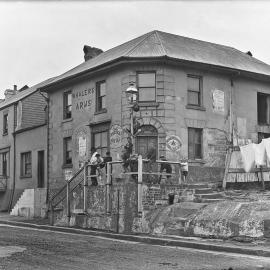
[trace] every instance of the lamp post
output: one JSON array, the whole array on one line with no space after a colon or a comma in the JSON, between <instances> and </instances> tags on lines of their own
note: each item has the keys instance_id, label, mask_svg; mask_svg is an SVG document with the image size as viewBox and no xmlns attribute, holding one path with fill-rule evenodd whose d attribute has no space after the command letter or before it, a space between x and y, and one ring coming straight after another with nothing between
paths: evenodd
<instances>
[{"instance_id":1,"label":"lamp post","mask_svg":"<svg viewBox=\"0 0 270 270\"><path fill-rule=\"evenodd\" d=\"M132 149L132 154L134 154L135 150L135 146L134 129L134 116L133 114L135 109L135 105L137 104L138 91L133 82L131 82L129 87L126 90L126 96L129 104L130 112L130 124L131 142L133 146Z\"/></svg>"}]
</instances>

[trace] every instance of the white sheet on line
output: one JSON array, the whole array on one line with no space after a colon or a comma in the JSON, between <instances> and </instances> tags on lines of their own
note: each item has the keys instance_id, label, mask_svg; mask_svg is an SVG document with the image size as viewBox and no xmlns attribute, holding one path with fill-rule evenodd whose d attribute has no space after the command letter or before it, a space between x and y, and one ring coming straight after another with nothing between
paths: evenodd
<instances>
[{"instance_id":1,"label":"white sheet on line","mask_svg":"<svg viewBox=\"0 0 270 270\"><path fill-rule=\"evenodd\" d=\"M244 167L245 172L250 172L254 167L255 169L255 153L253 144L247 144L249 145L241 146L240 145L240 150Z\"/></svg>"},{"instance_id":2,"label":"white sheet on line","mask_svg":"<svg viewBox=\"0 0 270 270\"><path fill-rule=\"evenodd\" d=\"M261 144L254 144L254 143L252 144L254 149L255 159L255 165L258 166L265 166L266 164L266 150L264 142L259 143Z\"/></svg>"},{"instance_id":3,"label":"white sheet on line","mask_svg":"<svg viewBox=\"0 0 270 270\"><path fill-rule=\"evenodd\" d=\"M268 139L262 139L262 143L264 144L266 152L266 156L269 164L270 160L270 138L266 138Z\"/></svg>"}]
</instances>

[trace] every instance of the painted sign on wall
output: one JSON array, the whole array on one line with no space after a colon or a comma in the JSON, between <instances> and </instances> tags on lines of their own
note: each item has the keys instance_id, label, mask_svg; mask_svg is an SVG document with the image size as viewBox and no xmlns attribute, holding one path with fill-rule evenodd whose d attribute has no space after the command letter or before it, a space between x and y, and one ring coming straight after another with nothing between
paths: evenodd
<instances>
[{"instance_id":1,"label":"painted sign on wall","mask_svg":"<svg viewBox=\"0 0 270 270\"><path fill-rule=\"evenodd\" d=\"M122 131L122 129L120 125L116 124L115 124L111 126L110 133L110 147L113 148L117 148L121 147Z\"/></svg>"},{"instance_id":2,"label":"painted sign on wall","mask_svg":"<svg viewBox=\"0 0 270 270\"><path fill-rule=\"evenodd\" d=\"M212 93L213 101L213 111L216 112L220 113L224 113L224 104L225 96L224 91L215 89L215 91L214 89Z\"/></svg>"},{"instance_id":3,"label":"painted sign on wall","mask_svg":"<svg viewBox=\"0 0 270 270\"><path fill-rule=\"evenodd\" d=\"M79 157L80 155L80 157L84 157L86 156L87 148L86 136L82 135L83 136L79 136L78 139Z\"/></svg>"},{"instance_id":4,"label":"painted sign on wall","mask_svg":"<svg viewBox=\"0 0 270 270\"><path fill-rule=\"evenodd\" d=\"M76 153L78 156L80 161L84 161L86 159L87 155L87 131L85 126L77 128L74 133L75 141L75 145Z\"/></svg>"},{"instance_id":5,"label":"painted sign on wall","mask_svg":"<svg viewBox=\"0 0 270 270\"><path fill-rule=\"evenodd\" d=\"M90 108L93 102L93 95L95 91L95 89L93 88L88 88L90 89L86 89L75 92L72 93L72 98L74 103L75 110L83 110L88 109Z\"/></svg>"},{"instance_id":6,"label":"painted sign on wall","mask_svg":"<svg viewBox=\"0 0 270 270\"><path fill-rule=\"evenodd\" d=\"M179 151L182 145L182 143L179 137L175 135L170 135L166 137L166 148L170 151L175 152Z\"/></svg>"}]
</instances>

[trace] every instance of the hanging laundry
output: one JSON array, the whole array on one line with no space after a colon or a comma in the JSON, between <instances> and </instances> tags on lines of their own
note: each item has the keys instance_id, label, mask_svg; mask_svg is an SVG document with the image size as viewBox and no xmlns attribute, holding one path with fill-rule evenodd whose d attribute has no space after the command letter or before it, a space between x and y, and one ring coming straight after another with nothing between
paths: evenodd
<instances>
[{"instance_id":1,"label":"hanging laundry","mask_svg":"<svg viewBox=\"0 0 270 270\"><path fill-rule=\"evenodd\" d=\"M255 168L255 153L254 149L253 144L247 144L249 145L242 146L241 145L240 150L244 167L245 172L249 172L253 169Z\"/></svg>"},{"instance_id":2,"label":"hanging laundry","mask_svg":"<svg viewBox=\"0 0 270 270\"><path fill-rule=\"evenodd\" d=\"M266 154L268 162L270 162L270 138L266 138L268 139L262 139L262 143L264 144L266 152Z\"/></svg>"},{"instance_id":3,"label":"hanging laundry","mask_svg":"<svg viewBox=\"0 0 270 270\"><path fill-rule=\"evenodd\" d=\"M265 145L262 141L260 144L254 144L254 143L252 144L254 149L255 159L255 165L258 166L265 166L266 164L266 154Z\"/></svg>"}]
</instances>

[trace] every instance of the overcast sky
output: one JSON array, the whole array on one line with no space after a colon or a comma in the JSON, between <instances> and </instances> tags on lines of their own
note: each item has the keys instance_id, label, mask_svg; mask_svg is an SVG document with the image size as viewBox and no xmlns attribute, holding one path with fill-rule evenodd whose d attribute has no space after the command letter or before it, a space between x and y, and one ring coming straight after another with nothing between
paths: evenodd
<instances>
[{"instance_id":1,"label":"overcast sky","mask_svg":"<svg viewBox=\"0 0 270 270\"><path fill-rule=\"evenodd\" d=\"M153 30L159 30L185 36L226 45L232 46L245 52L250 50L256 58L270 64L270 1L255 1L147 1L94 1L22 2L0 2L0 98L3 97L4 90L17 84L19 88L26 84L31 86L46 79L60 74L83 62L83 45L87 44L106 50L138 36Z\"/></svg>"}]
</instances>

